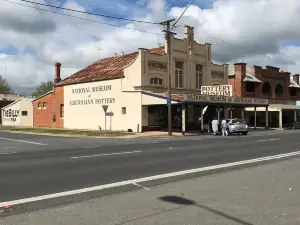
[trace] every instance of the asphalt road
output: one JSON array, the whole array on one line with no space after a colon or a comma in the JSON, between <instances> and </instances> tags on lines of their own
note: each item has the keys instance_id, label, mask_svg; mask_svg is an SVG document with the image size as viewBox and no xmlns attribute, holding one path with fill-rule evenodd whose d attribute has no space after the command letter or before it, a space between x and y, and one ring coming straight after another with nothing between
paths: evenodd
<instances>
[{"instance_id":1,"label":"asphalt road","mask_svg":"<svg viewBox=\"0 0 300 225\"><path fill-rule=\"evenodd\" d=\"M89 187L161 174L227 163L297 151L299 147L299 131L268 131L264 132L254 132L247 136L221 137L206 136L200 137L179 137L167 139L163 138L135 139L96 139L66 138L4 133L0 133L0 202L15 200Z\"/></svg>"}]
</instances>

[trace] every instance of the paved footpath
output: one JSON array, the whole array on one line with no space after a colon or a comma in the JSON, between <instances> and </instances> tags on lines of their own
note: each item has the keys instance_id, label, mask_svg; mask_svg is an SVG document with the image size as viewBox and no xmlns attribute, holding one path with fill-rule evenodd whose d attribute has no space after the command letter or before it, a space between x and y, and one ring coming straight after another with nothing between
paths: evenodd
<instances>
[{"instance_id":1,"label":"paved footpath","mask_svg":"<svg viewBox=\"0 0 300 225\"><path fill-rule=\"evenodd\" d=\"M67 224L78 225L84 224L118 225L124 224L131 225L147 225L160 224L181 225L185 224L194 225L233 225L237 224L290 225L300 225L300 175L299 171L300 159L295 158L288 160L275 162L268 164L222 173L150 187L141 187L137 190L75 203L7 217L0 218L0 225L54 225L63 225Z\"/></svg>"}]
</instances>

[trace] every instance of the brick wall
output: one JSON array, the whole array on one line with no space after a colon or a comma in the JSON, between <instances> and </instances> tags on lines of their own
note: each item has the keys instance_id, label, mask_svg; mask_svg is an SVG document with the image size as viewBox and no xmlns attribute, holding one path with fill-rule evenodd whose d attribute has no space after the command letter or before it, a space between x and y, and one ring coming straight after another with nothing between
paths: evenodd
<instances>
[{"instance_id":1,"label":"brick wall","mask_svg":"<svg viewBox=\"0 0 300 225\"><path fill-rule=\"evenodd\" d=\"M235 66L235 76L230 77L228 80L228 84L232 85L233 89L233 94L238 96L245 97L250 97L270 99L283 100L295 100L300 99L300 91L297 91L297 96L293 98L290 94L290 87L289 89L290 81L290 73L280 71L279 68L268 66L267 65L265 69L259 66L254 66L254 73L253 75L257 78L263 82L259 83L255 83L255 92L246 92L246 87L243 81L246 75L246 64L242 63L236 63ZM265 82L269 83L271 86L271 90L270 94L266 94L262 92L262 88ZM275 90L276 86L280 84L284 87L284 92L282 96L276 95Z\"/></svg>"},{"instance_id":2,"label":"brick wall","mask_svg":"<svg viewBox=\"0 0 300 225\"><path fill-rule=\"evenodd\" d=\"M59 128L63 128L64 126L64 120L60 118L60 105L65 103L64 102L64 92L63 87L54 87L54 92L42 97L38 99L33 102L33 113L34 117L33 119L34 127L40 127ZM45 102L47 103L47 106L44 110L43 105L44 101ZM41 103L42 107L38 108L38 103ZM52 115L55 114L55 120L53 121Z\"/></svg>"}]
</instances>

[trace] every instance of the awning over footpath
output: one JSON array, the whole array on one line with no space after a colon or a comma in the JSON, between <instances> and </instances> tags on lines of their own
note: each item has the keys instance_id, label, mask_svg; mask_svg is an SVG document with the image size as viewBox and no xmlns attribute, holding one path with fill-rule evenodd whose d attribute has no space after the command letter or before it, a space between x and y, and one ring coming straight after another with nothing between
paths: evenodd
<instances>
[{"instance_id":1,"label":"awning over footpath","mask_svg":"<svg viewBox=\"0 0 300 225\"><path fill-rule=\"evenodd\" d=\"M172 104L184 103L189 104L196 104L215 105L233 107L264 107L269 106L267 99L247 98L228 96L216 96L196 94L191 94L172 94L171 101L172 99ZM168 97L167 93L158 93L147 91L142 91L142 105L150 105L163 104L167 104ZM148 98L144 96L150 96L153 98Z\"/></svg>"},{"instance_id":2,"label":"awning over footpath","mask_svg":"<svg viewBox=\"0 0 300 225\"><path fill-rule=\"evenodd\" d=\"M268 111L270 111L277 112L281 110L296 110L296 105L286 104L271 104L270 106L269 104ZM263 107L258 107L257 106L256 111L265 111L265 108ZM245 108L245 111L254 111L254 107L248 107L250 108Z\"/></svg>"}]
</instances>

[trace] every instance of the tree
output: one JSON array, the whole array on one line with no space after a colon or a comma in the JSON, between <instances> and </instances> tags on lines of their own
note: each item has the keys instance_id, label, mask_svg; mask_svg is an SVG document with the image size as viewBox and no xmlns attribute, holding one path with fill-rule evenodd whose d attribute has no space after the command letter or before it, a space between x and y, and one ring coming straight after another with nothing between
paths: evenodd
<instances>
[{"instance_id":1,"label":"tree","mask_svg":"<svg viewBox=\"0 0 300 225\"><path fill-rule=\"evenodd\" d=\"M33 96L38 97L47 93L51 91L52 90L54 85L52 81L46 81L48 82L43 82L38 86L36 88L35 93L34 91Z\"/></svg>"},{"instance_id":2,"label":"tree","mask_svg":"<svg viewBox=\"0 0 300 225\"><path fill-rule=\"evenodd\" d=\"M0 93L6 94L11 93L12 93L12 90L10 86L6 80L7 79L4 79L0 74Z\"/></svg>"}]
</instances>

